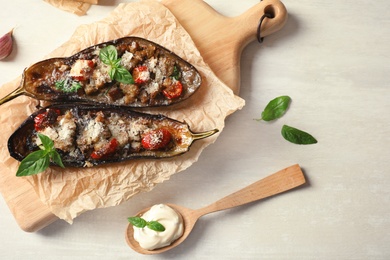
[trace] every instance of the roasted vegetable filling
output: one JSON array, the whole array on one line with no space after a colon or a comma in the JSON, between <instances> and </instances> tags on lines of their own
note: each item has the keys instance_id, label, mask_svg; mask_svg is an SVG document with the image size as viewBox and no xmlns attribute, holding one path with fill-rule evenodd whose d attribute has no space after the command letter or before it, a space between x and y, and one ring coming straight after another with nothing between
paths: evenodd
<instances>
[{"instance_id":1,"label":"roasted vegetable filling","mask_svg":"<svg viewBox=\"0 0 390 260\"><path fill-rule=\"evenodd\" d=\"M31 151L37 149L42 143L36 134L40 133L47 136L54 142L54 147L58 150L65 161L70 160L78 160L83 161L85 167L96 165L96 161L113 159L118 160L125 159L129 157L154 156L157 157L168 157L173 154L180 153L187 150L192 141L192 137L187 125L161 116L159 117L142 116L139 114L130 114L114 112L106 110L99 110L79 111L78 108L63 110L53 108L49 108L34 117L34 130L29 142Z\"/></svg>"},{"instance_id":2,"label":"roasted vegetable filling","mask_svg":"<svg viewBox=\"0 0 390 260\"><path fill-rule=\"evenodd\" d=\"M201 77L194 67L167 50L151 42L137 38L124 38L116 41L93 46L69 58L60 58L44 61L33 66L26 71L25 84L29 91L38 97L44 95L51 95L52 98L57 97L70 100L88 100L96 102L137 107L167 105L188 97L198 88L201 82Z\"/></svg>"}]
</instances>

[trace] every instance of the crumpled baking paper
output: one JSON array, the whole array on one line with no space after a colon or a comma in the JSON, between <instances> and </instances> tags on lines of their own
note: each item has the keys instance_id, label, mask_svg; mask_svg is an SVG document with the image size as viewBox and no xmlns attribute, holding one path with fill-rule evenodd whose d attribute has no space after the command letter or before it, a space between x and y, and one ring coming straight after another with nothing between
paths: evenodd
<instances>
[{"instance_id":1,"label":"crumpled baking paper","mask_svg":"<svg viewBox=\"0 0 390 260\"><path fill-rule=\"evenodd\" d=\"M92 4L98 4L98 0L43 0L46 2L62 10L73 13L80 16L85 15L88 10Z\"/></svg>"},{"instance_id":2,"label":"crumpled baking paper","mask_svg":"<svg viewBox=\"0 0 390 260\"><path fill-rule=\"evenodd\" d=\"M136 36L146 38L159 44L172 51L195 66L201 74L203 79L201 87L191 98L171 107L142 110L148 113L160 113L172 118L188 123L193 132L199 132L211 130L216 128L221 131L224 127L224 121L227 116L244 106L244 100L234 95L232 91L219 80L202 58L190 36L178 22L174 16L165 6L154 0L147 0L141 2L125 4L120 4L107 18L89 25L80 26L75 32L71 39L52 52L48 57L69 56L85 48L95 44L126 36ZM140 159L90 168L66 168L52 167L44 172L33 176L18 178L26 178L35 190L44 204L58 217L72 224L73 219L82 213L89 210L117 205L128 200L136 194L149 191L157 184L169 179L171 175L183 171L197 161L203 149L217 140L217 135L195 142L188 153L171 159L155 160ZM0 107L0 120L3 130L0 136L0 156L2 160L0 164L0 174L8 174L15 175L19 162L10 157L7 147L7 141L12 132L34 111L38 101L28 97L21 96L5 104ZM19 86L20 77L12 82L4 85L0 90L4 95Z\"/></svg>"}]
</instances>

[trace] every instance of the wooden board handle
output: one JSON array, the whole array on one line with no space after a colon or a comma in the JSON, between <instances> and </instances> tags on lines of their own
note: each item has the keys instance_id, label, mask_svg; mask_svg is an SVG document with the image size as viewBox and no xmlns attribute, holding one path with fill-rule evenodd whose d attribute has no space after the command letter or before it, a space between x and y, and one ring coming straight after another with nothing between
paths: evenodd
<instances>
[{"instance_id":1,"label":"wooden board handle","mask_svg":"<svg viewBox=\"0 0 390 260\"><path fill-rule=\"evenodd\" d=\"M261 25L261 36L267 36L277 31L283 27L287 20L287 11L284 5L278 0L263 0L251 8L241 15L234 17L227 17L220 14L205 2L201 0L162 0L162 2L174 15L191 36L205 61L222 81L232 89L235 94L239 94L240 84L240 59L241 53L246 45L257 38L257 30L260 19L265 13L273 14L273 18L266 18Z\"/></svg>"},{"instance_id":2,"label":"wooden board handle","mask_svg":"<svg viewBox=\"0 0 390 260\"><path fill-rule=\"evenodd\" d=\"M286 9L284 5L278 0L264 0L259 3L245 12L241 15L232 19L239 25L235 28L240 31L233 32L240 35L243 47L257 38L257 31L260 19L265 13L273 17L267 18L262 22L261 27L261 37L267 36L281 29L286 23L288 14Z\"/></svg>"}]
</instances>

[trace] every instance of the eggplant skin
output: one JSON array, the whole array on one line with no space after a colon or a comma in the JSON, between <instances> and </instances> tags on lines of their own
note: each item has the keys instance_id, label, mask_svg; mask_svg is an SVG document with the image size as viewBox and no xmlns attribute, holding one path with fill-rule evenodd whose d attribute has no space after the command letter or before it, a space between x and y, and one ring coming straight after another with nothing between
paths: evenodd
<instances>
[{"instance_id":1,"label":"eggplant skin","mask_svg":"<svg viewBox=\"0 0 390 260\"><path fill-rule=\"evenodd\" d=\"M193 133L187 124L167 117L163 115L155 115L137 112L121 107L103 106L97 106L85 104L60 104L43 108L30 115L10 137L8 141L8 147L10 155L17 160L21 161L32 152L39 149L40 142L37 136L38 132L48 136L53 140L55 148L60 154L65 167L87 167L139 158L150 159L170 158L187 152L194 141L201 138L194 138L199 133ZM145 136L162 129L168 133L170 138L160 147L153 149L149 149L144 146ZM112 151L108 146L112 144L114 138L116 145ZM54 113L54 117L47 121L49 113ZM42 115L46 115L46 121L39 121ZM215 131L202 138L209 136L219 130ZM96 154L102 155L97 159ZM155 135L152 139L159 136Z\"/></svg>"},{"instance_id":2,"label":"eggplant skin","mask_svg":"<svg viewBox=\"0 0 390 260\"><path fill-rule=\"evenodd\" d=\"M182 101L193 95L198 89L202 82L202 77L195 67L171 51L151 41L137 37L123 37L115 40L97 44L89 47L69 57L59 58L52 58L38 62L24 70L20 87L25 90L25 94L40 100L59 102L82 102L141 108L148 107L168 106ZM134 83L121 83L110 77L109 72L110 67L102 62L99 56L100 50L110 45L114 46L121 61L121 66L130 72L134 79ZM75 83L78 88L73 88Z\"/></svg>"}]
</instances>

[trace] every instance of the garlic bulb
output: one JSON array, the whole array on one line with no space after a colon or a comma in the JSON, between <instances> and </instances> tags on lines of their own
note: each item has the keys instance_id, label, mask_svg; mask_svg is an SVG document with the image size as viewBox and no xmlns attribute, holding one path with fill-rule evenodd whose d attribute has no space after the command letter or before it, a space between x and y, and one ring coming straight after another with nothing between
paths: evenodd
<instances>
[{"instance_id":1,"label":"garlic bulb","mask_svg":"<svg viewBox=\"0 0 390 260\"><path fill-rule=\"evenodd\" d=\"M11 54L13 47L13 38L12 36L13 30L11 30L0 38L0 60L2 60Z\"/></svg>"}]
</instances>

